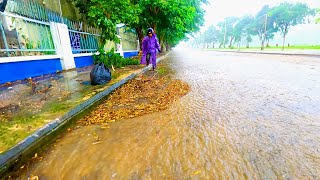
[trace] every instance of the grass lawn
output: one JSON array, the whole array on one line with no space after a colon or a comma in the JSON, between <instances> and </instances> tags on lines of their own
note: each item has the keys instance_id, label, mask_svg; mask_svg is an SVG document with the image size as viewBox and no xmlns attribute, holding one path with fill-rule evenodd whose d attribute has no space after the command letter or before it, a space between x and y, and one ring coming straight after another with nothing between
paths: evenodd
<instances>
[{"instance_id":1,"label":"grass lawn","mask_svg":"<svg viewBox=\"0 0 320 180\"><path fill-rule=\"evenodd\" d=\"M284 50L320 50L320 45L293 45L289 47L287 46L285 46ZM269 46L271 47L266 47L265 50L282 50L282 46ZM231 48L209 48L207 49L224 50L238 50L238 48L237 47L233 47ZM244 47L241 47L240 50L259 50L262 48L258 47L252 47L248 48Z\"/></svg>"}]
</instances>

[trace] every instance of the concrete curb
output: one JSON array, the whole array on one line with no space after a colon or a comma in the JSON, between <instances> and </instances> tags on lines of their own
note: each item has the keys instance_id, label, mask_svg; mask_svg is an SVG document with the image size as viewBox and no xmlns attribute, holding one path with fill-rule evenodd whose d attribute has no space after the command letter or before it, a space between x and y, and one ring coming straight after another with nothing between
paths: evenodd
<instances>
[{"instance_id":1,"label":"concrete curb","mask_svg":"<svg viewBox=\"0 0 320 180\"><path fill-rule=\"evenodd\" d=\"M260 54L277 55L289 55L302 56L306 56L319 57L320 56L320 52L319 54L305 53L294 53L282 52L284 53L280 52L264 52L260 51L262 52L256 51L242 51L237 50L233 51L229 50L214 50L208 49L204 49L202 50L207 51L224 52L228 52L239 53L256 54Z\"/></svg>"},{"instance_id":2,"label":"concrete curb","mask_svg":"<svg viewBox=\"0 0 320 180\"><path fill-rule=\"evenodd\" d=\"M97 102L110 93L138 75L143 73L152 68L152 65L148 65L150 66L145 67L137 73L133 73L127 77L114 84L105 90L97 94L69 111L60 118L58 118L42 127L32 134L23 140L3 154L0 154L0 170L11 164L13 162L27 149L31 146L36 144L38 142L43 138L48 135L52 132L57 131L59 127L68 122L70 119L83 111L88 108L96 102ZM156 60L158 62L167 57L169 53L160 58Z\"/></svg>"}]
</instances>

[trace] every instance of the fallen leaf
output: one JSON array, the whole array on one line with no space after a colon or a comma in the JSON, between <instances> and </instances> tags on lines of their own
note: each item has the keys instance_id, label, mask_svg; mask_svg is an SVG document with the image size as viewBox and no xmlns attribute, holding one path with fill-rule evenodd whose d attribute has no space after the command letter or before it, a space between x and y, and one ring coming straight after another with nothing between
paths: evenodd
<instances>
[{"instance_id":1,"label":"fallen leaf","mask_svg":"<svg viewBox=\"0 0 320 180\"><path fill-rule=\"evenodd\" d=\"M37 158L37 154L36 152L33 158L32 156L32 160L33 159Z\"/></svg>"},{"instance_id":2,"label":"fallen leaf","mask_svg":"<svg viewBox=\"0 0 320 180\"><path fill-rule=\"evenodd\" d=\"M36 176L31 175L29 179L32 180L39 180L39 178L40 177Z\"/></svg>"},{"instance_id":3,"label":"fallen leaf","mask_svg":"<svg viewBox=\"0 0 320 180\"><path fill-rule=\"evenodd\" d=\"M100 141L92 143L93 145L101 143L103 141Z\"/></svg>"},{"instance_id":4,"label":"fallen leaf","mask_svg":"<svg viewBox=\"0 0 320 180\"><path fill-rule=\"evenodd\" d=\"M113 179L117 174L118 173L114 173L112 176Z\"/></svg>"},{"instance_id":5,"label":"fallen leaf","mask_svg":"<svg viewBox=\"0 0 320 180\"><path fill-rule=\"evenodd\" d=\"M119 88L110 95L103 103L96 107L96 109L91 112L86 116L79 121L84 125L99 124L114 122L121 119L126 119L144 115L149 113L162 111L168 108L175 101L183 96L188 93L190 89L189 85L180 80L173 80L167 77L163 77L158 79L150 80L148 77L140 76L139 79L133 79L128 83ZM108 126L101 126L102 129L109 128Z\"/></svg>"}]
</instances>

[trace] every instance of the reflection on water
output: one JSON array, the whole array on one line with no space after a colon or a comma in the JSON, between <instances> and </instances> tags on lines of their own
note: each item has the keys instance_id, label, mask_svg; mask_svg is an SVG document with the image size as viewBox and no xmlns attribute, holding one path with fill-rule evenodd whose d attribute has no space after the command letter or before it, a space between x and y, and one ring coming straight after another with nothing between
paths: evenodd
<instances>
[{"instance_id":1,"label":"reflection on water","mask_svg":"<svg viewBox=\"0 0 320 180\"><path fill-rule=\"evenodd\" d=\"M103 129L99 126L86 126L72 131L59 141L49 154L41 161L33 166L26 176L31 174L48 179L150 179L183 179L187 178L195 179L199 178L216 179L228 178L237 179L320 179L320 72L319 63L310 58L300 59L293 57L262 55L244 55L209 52L172 52L164 62L176 72L175 76L189 83L191 87L191 92L171 106L168 110L132 119L119 121L111 124L110 129ZM102 140L97 143L96 138Z\"/></svg>"}]
</instances>

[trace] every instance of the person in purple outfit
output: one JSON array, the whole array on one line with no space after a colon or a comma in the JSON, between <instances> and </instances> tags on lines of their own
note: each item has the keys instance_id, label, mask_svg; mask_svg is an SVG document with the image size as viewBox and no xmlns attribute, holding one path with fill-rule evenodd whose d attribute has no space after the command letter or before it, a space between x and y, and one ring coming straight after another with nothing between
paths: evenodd
<instances>
[{"instance_id":1,"label":"person in purple outfit","mask_svg":"<svg viewBox=\"0 0 320 180\"><path fill-rule=\"evenodd\" d=\"M147 66L150 64L150 60L153 66L153 70L155 70L156 66L156 59L157 49L161 54L161 51L159 43L155 33L154 34L154 30L151 28L150 27L147 31L147 36L143 39L142 46L142 52L143 54L141 60L141 64L146 64Z\"/></svg>"}]
</instances>

